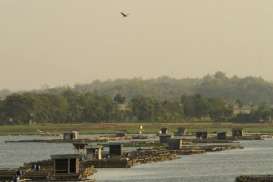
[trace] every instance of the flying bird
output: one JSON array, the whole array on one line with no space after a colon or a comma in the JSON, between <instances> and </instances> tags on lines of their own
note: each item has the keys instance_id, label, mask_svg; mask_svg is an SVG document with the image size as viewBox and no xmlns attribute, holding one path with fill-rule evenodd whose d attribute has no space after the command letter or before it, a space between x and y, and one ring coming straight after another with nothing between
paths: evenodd
<instances>
[{"instance_id":1,"label":"flying bird","mask_svg":"<svg viewBox=\"0 0 273 182\"><path fill-rule=\"evenodd\" d=\"M128 13L120 12L120 14L124 17L128 17L129 14Z\"/></svg>"}]
</instances>

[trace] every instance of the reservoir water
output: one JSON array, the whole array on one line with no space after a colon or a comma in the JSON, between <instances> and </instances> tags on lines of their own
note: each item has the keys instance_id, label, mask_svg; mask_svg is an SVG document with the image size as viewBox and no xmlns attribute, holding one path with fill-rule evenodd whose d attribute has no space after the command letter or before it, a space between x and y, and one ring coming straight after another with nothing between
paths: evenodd
<instances>
[{"instance_id":1,"label":"reservoir water","mask_svg":"<svg viewBox=\"0 0 273 182\"><path fill-rule=\"evenodd\" d=\"M187 156L183 156L179 159L175 160L141 165L128 169L98 169L96 176L98 182L170 182L233 182L236 176L244 174L273 174L273 140L266 140L262 141L243 141L241 142L245 149L211 153ZM48 159L51 154L73 153L73 149L71 144L54 144L32 143L5 143L4 140L29 139L33 139L33 137L20 136L16 137L0 137L0 168L17 167L26 162L44 159Z\"/></svg>"}]
</instances>

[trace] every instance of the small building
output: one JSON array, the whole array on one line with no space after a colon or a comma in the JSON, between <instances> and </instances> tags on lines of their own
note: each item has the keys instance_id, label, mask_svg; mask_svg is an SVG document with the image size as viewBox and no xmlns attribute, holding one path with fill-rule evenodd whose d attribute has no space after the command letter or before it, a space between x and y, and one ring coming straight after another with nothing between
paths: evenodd
<instances>
[{"instance_id":1,"label":"small building","mask_svg":"<svg viewBox=\"0 0 273 182\"><path fill-rule=\"evenodd\" d=\"M226 132L217 132L217 139L220 140L225 140L226 138Z\"/></svg>"},{"instance_id":2,"label":"small building","mask_svg":"<svg viewBox=\"0 0 273 182\"><path fill-rule=\"evenodd\" d=\"M52 155L51 157L53 161L54 166L53 171L55 177L58 177L70 175L74 176L79 175L80 171L80 155L78 154L66 154L62 155Z\"/></svg>"},{"instance_id":3,"label":"small building","mask_svg":"<svg viewBox=\"0 0 273 182\"><path fill-rule=\"evenodd\" d=\"M256 109L255 107L248 105L238 106L240 105L235 104L233 107L233 115L238 116L236 115L243 114L250 114L251 112L252 111Z\"/></svg>"},{"instance_id":4,"label":"small building","mask_svg":"<svg viewBox=\"0 0 273 182\"><path fill-rule=\"evenodd\" d=\"M185 136L187 132L187 129L182 127L180 127L176 129L178 130L175 132L176 137L177 136Z\"/></svg>"},{"instance_id":5,"label":"small building","mask_svg":"<svg viewBox=\"0 0 273 182\"><path fill-rule=\"evenodd\" d=\"M178 150L182 148L182 139L172 138L168 140L168 148L171 150Z\"/></svg>"},{"instance_id":6,"label":"small building","mask_svg":"<svg viewBox=\"0 0 273 182\"><path fill-rule=\"evenodd\" d=\"M103 147L99 145L95 146L91 146L87 147L87 159L90 160L101 160L102 158L102 153Z\"/></svg>"},{"instance_id":7,"label":"small building","mask_svg":"<svg viewBox=\"0 0 273 182\"><path fill-rule=\"evenodd\" d=\"M168 133L168 128L161 128L160 130L160 134L165 135L169 134Z\"/></svg>"},{"instance_id":8,"label":"small building","mask_svg":"<svg viewBox=\"0 0 273 182\"><path fill-rule=\"evenodd\" d=\"M160 134L162 135L159 135L159 140L160 144L168 144L169 140L170 138L171 140L171 135L164 134Z\"/></svg>"},{"instance_id":9,"label":"small building","mask_svg":"<svg viewBox=\"0 0 273 182\"><path fill-rule=\"evenodd\" d=\"M243 135L243 129L241 128L233 128L232 131L232 137L236 138L237 137L242 137Z\"/></svg>"},{"instance_id":10,"label":"small building","mask_svg":"<svg viewBox=\"0 0 273 182\"><path fill-rule=\"evenodd\" d=\"M200 131L196 132L196 138L200 140L204 140L208 138L208 132L206 131Z\"/></svg>"},{"instance_id":11,"label":"small building","mask_svg":"<svg viewBox=\"0 0 273 182\"><path fill-rule=\"evenodd\" d=\"M113 143L109 144L109 154L111 158L115 156L120 156L122 155L122 151L123 145L119 143Z\"/></svg>"},{"instance_id":12,"label":"small building","mask_svg":"<svg viewBox=\"0 0 273 182\"><path fill-rule=\"evenodd\" d=\"M79 132L77 131L68 131L70 132L65 132L63 135L63 140L73 140L78 139L79 135Z\"/></svg>"},{"instance_id":13,"label":"small building","mask_svg":"<svg viewBox=\"0 0 273 182\"><path fill-rule=\"evenodd\" d=\"M80 155L76 154L64 154L60 155L52 155L50 160L37 161L28 163L26 163L22 166L16 169L12 170L0 170L0 181L14 181L16 176L17 180L15 181L22 181L45 182L69 182L94 182L94 179L92 179L92 175L96 172L92 166L87 164L80 160Z\"/></svg>"}]
</instances>

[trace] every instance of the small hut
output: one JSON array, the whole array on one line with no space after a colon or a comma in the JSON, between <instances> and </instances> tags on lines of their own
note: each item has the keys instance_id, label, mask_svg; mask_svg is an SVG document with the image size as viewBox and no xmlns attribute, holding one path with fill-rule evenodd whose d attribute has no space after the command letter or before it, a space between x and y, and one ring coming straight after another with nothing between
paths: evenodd
<instances>
[{"instance_id":1,"label":"small hut","mask_svg":"<svg viewBox=\"0 0 273 182\"><path fill-rule=\"evenodd\" d=\"M169 134L168 133L168 128L161 128L160 130L160 134L165 135Z\"/></svg>"},{"instance_id":2,"label":"small hut","mask_svg":"<svg viewBox=\"0 0 273 182\"><path fill-rule=\"evenodd\" d=\"M160 134L162 135L159 135L159 140L160 144L168 144L169 139L171 139L171 135L164 134Z\"/></svg>"},{"instance_id":3,"label":"small hut","mask_svg":"<svg viewBox=\"0 0 273 182\"><path fill-rule=\"evenodd\" d=\"M217 132L217 139L220 140L225 140L226 138L226 132L222 131L223 132Z\"/></svg>"},{"instance_id":4,"label":"small hut","mask_svg":"<svg viewBox=\"0 0 273 182\"><path fill-rule=\"evenodd\" d=\"M52 155L51 157L53 161L54 165L54 175L55 177L67 175L79 175L80 169L80 155L76 154L67 154L63 155Z\"/></svg>"},{"instance_id":5,"label":"small hut","mask_svg":"<svg viewBox=\"0 0 273 182\"><path fill-rule=\"evenodd\" d=\"M79 132L77 131L67 131L69 132L64 132L63 136L63 140L73 140L78 139L79 135Z\"/></svg>"},{"instance_id":6,"label":"small hut","mask_svg":"<svg viewBox=\"0 0 273 182\"><path fill-rule=\"evenodd\" d=\"M109 154L111 158L117 156L121 157L120 156L122 155L122 151L123 145L120 143L112 143L110 144L109 145Z\"/></svg>"},{"instance_id":7,"label":"small hut","mask_svg":"<svg viewBox=\"0 0 273 182\"><path fill-rule=\"evenodd\" d=\"M182 148L182 139L174 138L170 139L168 141L168 148L171 150L178 150Z\"/></svg>"},{"instance_id":8,"label":"small hut","mask_svg":"<svg viewBox=\"0 0 273 182\"><path fill-rule=\"evenodd\" d=\"M177 128L177 131L175 133L176 136L182 136L186 135L187 131L187 129L182 127Z\"/></svg>"}]
</instances>

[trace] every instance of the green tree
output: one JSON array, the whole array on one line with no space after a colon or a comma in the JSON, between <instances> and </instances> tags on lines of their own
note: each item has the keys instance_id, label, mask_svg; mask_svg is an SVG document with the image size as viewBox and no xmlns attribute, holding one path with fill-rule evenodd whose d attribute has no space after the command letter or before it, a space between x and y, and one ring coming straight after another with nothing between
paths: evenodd
<instances>
[{"instance_id":1,"label":"green tree","mask_svg":"<svg viewBox=\"0 0 273 182\"><path fill-rule=\"evenodd\" d=\"M133 116L134 116L140 121L150 121L154 119L155 119L155 117L154 108L157 103L157 101L149 97L138 96L138 97L133 98L131 101L132 112Z\"/></svg>"}]
</instances>

